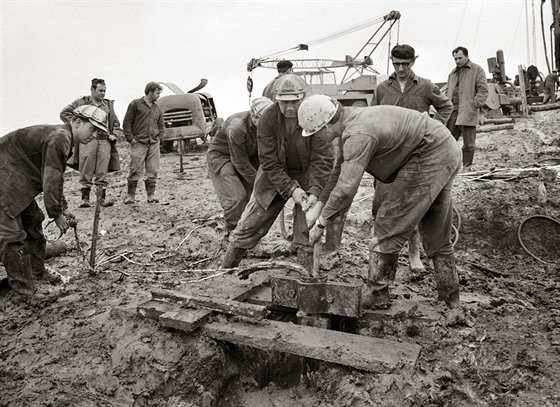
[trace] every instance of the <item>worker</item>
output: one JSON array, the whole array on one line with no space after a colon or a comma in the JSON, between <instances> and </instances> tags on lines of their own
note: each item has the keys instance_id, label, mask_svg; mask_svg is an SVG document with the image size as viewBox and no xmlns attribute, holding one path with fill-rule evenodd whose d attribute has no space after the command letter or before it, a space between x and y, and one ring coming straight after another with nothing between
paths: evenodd
<instances>
[{"instance_id":1,"label":"worker","mask_svg":"<svg viewBox=\"0 0 560 407\"><path fill-rule=\"evenodd\" d=\"M265 110L272 105L272 100L262 97L251 101L250 110L234 114L228 118L209 144L207 155L207 160L210 176L220 203L224 211L226 239L235 228L247 203L252 192L259 163L257 143L257 125Z\"/></svg>"},{"instance_id":2,"label":"worker","mask_svg":"<svg viewBox=\"0 0 560 407\"><path fill-rule=\"evenodd\" d=\"M274 86L277 80L283 76L289 74L293 74L293 65L291 61L287 60L282 60L277 63L277 69L278 75L271 81L267 85L264 89L262 95L264 97L266 97L274 101Z\"/></svg>"},{"instance_id":3,"label":"worker","mask_svg":"<svg viewBox=\"0 0 560 407\"><path fill-rule=\"evenodd\" d=\"M163 112L156 102L160 96L163 89L158 82L149 82L145 88L145 97L134 99L128 106L123 123L123 129L126 140L130 143L131 151L130 171L127 180L127 196L124 203L131 204L135 202L136 189L145 167L145 187L148 203L158 203L159 201L155 196L160 160L160 141L164 136Z\"/></svg>"},{"instance_id":4,"label":"worker","mask_svg":"<svg viewBox=\"0 0 560 407\"><path fill-rule=\"evenodd\" d=\"M115 203L106 197L106 190L108 186L107 173L120 170L120 160L117 148L117 136L122 134L120 123L114 110L114 101L105 98L106 86L104 79L95 78L91 80L90 96L84 96L75 100L63 109L60 114L61 121L68 123L72 120L74 108L84 105L92 105L100 108L108 114L108 132L99 131L97 140L81 147L78 142L74 147L73 154L67 165L80 171L79 182L81 186L81 200L80 207L91 207L90 196L91 189L94 184L101 187L100 205L105 206L111 206Z\"/></svg>"},{"instance_id":5,"label":"worker","mask_svg":"<svg viewBox=\"0 0 560 407\"><path fill-rule=\"evenodd\" d=\"M407 44L395 45L391 51L391 58L394 70L387 80L380 83L376 89L375 98L376 105L393 105L407 108L422 112L430 112L431 105L435 111L434 119L446 124L453 110L453 104L445 94L440 91L439 87L429 80L417 76L412 69L417 58L414 48ZM408 242L409 265L411 272L420 273L426 271L420 259L420 249L421 243L418 228L415 228ZM373 218L377 215L378 210L390 189L390 185L376 180L372 209Z\"/></svg>"},{"instance_id":6,"label":"worker","mask_svg":"<svg viewBox=\"0 0 560 407\"><path fill-rule=\"evenodd\" d=\"M558 70L554 69L551 73L546 76L544 83L544 95L543 102L545 105L549 101L552 103L556 103L556 87L560 85L560 79L558 75Z\"/></svg>"},{"instance_id":7,"label":"worker","mask_svg":"<svg viewBox=\"0 0 560 407\"><path fill-rule=\"evenodd\" d=\"M471 171L473 162L476 145L476 127L478 123L478 117L480 110L485 104L488 94L488 88L487 81L484 70L478 65L474 63L469 59L468 50L461 46L454 49L452 53L456 66L449 75L447 83L447 95L451 100L453 104L453 111L448 121L447 126L457 141L462 135L463 139L462 155L464 171Z\"/></svg>"},{"instance_id":8,"label":"worker","mask_svg":"<svg viewBox=\"0 0 560 407\"><path fill-rule=\"evenodd\" d=\"M286 74L276 82L275 89L276 102L265 110L258 124L257 131L258 154L260 163L251 197L236 227L230 236L230 241L221 268L237 267L247 250L254 248L268 232L287 201L292 198L295 204L294 228L292 245L304 267L308 267L312 252L308 236L308 230L303 210L314 205L323 188L332 168L332 143L318 138L302 138L302 130L297 121L297 112L307 91L307 85L301 77L293 74Z\"/></svg>"},{"instance_id":9,"label":"worker","mask_svg":"<svg viewBox=\"0 0 560 407\"><path fill-rule=\"evenodd\" d=\"M43 200L48 216L53 219L62 234L68 230L70 222L75 221L75 216L70 212L63 194L64 172L68 158L72 151L73 144L79 143L86 144L96 139L99 131L108 133L107 122L107 114L100 108L87 104L76 108L69 123L62 125L37 125L16 130L0 138L0 258L6 270L8 284L11 289L11 297L23 299L33 297L35 293L34 278L52 282L56 280L46 270L44 265L46 242L43 232L42 223L45 217L34 198L43 191Z\"/></svg>"},{"instance_id":10,"label":"worker","mask_svg":"<svg viewBox=\"0 0 560 407\"><path fill-rule=\"evenodd\" d=\"M439 300L444 300L451 308L459 304L459 291L458 278L450 236L452 227L452 201L451 192L454 179L460 168L461 155L458 145L447 128L441 123L430 118L428 114L396 106L374 106L357 109L342 106L335 100L325 95L312 95L303 102L298 113L299 123L303 130L303 136L333 139L338 137L343 146L343 155L338 158L332 174L319 199L325 205L310 230L310 243L315 244L321 237L323 228L342 212L350 207L365 172L392 186L380 207L372 229L372 235L367 289L364 296L364 307L382 308L391 305L389 287L395 280L399 253L415 227L419 226L427 256L433 260Z\"/></svg>"}]
</instances>

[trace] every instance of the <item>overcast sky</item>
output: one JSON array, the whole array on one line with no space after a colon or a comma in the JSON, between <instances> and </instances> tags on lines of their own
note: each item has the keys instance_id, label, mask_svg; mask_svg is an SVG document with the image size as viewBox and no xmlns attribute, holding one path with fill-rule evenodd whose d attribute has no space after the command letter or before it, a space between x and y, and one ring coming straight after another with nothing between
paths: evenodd
<instances>
[{"instance_id":1,"label":"overcast sky","mask_svg":"<svg viewBox=\"0 0 560 407\"><path fill-rule=\"evenodd\" d=\"M460 44L469 50L471 60L487 70L487 58L495 56L496 50L503 49L506 60L506 73L512 78L517 72L517 66L534 63L545 76L547 72L542 41L539 0L527 2L529 29L529 48L527 44L526 4L525 0L358 1L28 1L1 0L1 30L1 134L34 124L59 123L59 111L79 96L88 95L91 79L95 77L106 79L108 98L115 100L117 114L121 122L129 102L143 95L145 84L150 81L173 82L186 91L195 86L201 77L209 80L204 91L213 95L219 116L225 117L248 108L246 64L250 59L265 56L311 41L396 10L401 13L398 42L413 45L419 57L414 67L416 73L435 82L445 82L449 72L454 66L450 51ZM339 59L358 53L378 25L304 51L283 56L288 59L317 57ZM276 74L273 70L257 69L253 72L254 96L260 96L262 89ZM550 0L543 5L547 45L550 50L548 26L552 23ZM387 62L380 56L373 61L376 68L385 74ZM533 45L533 2L535 14L536 49ZM391 44L396 45L397 37L394 31Z\"/></svg>"}]
</instances>

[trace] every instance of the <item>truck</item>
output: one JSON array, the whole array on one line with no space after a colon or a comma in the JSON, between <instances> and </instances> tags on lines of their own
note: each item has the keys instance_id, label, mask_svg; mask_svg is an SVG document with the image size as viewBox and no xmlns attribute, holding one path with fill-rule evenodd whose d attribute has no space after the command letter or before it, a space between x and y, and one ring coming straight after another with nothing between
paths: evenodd
<instances>
[{"instance_id":1,"label":"truck","mask_svg":"<svg viewBox=\"0 0 560 407\"><path fill-rule=\"evenodd\" d=\"M250 95L253 89L252 71L257 68L275 69L282 56L292 52L309 50L310 47L357 31L372 26L379 26L358 52L354 56L346 55L344 59L337 60L331 59L290 59L293 65L293 73L302 76L309 86L309 94L319 93L328 95L335 98L344 106L359 106L363 107L372 105L380 73L373 68L374 62L373 55L376 50L387 49L387 61L389 57L392 34L396 27L398 39L398 24L401 14L394 10L387 14L376 17L326 36L265 57L251 59L247 65L249 76L247 80L247 88ZM342 79L338 81L335 68L345 69Z\"/></svg>"},{"instance_id":2,"label":"truck","mask_svg":"<svg viewBox=\"0 0 560 407\"><path fill-rule=\"evenodd\" d=\"M190 144L195 143L197 139L201 139L203 143L213 136L223 121L222 119L218 117L213 97L208 93L198 92L207 84L208 80L203 78L196 87L186 92L173 83L169 82L158 82L167 89L169 94L162 96L158 99L158 104L163 111L164 131L164 136L162 142L162 147L165 152L169 152L174 151L175 141L180 152L184 152L188 150Z\"/></svg>"}]
</instances>

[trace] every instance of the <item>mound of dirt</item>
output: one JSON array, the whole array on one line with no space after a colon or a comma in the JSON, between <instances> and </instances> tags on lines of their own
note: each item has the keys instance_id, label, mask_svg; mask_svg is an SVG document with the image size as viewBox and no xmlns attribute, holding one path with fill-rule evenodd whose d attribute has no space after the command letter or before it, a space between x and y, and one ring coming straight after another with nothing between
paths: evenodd
<instances>
[{"instance_id":1,"label":"mound of dirt","mask_svg":"<svg viewBox=\"0 0 560 407\"><path fill-rule=\"evenodd\" d=\"M450 312L435 301L435 284L430 261L423 259L427 272L414 274L408 269L406 249L402 254L394 292L397 300L430 307L438 318L418 318L411 312L386 318L360 320L354 331L362 335L421 345L422 351L414 369L377 373L368 373L320 361L274 352L265 352L212 339L198 330L190 334L162 327L154 320L137 315L137 306L149 300L154 289L180 290L216 272L224 252L222 241L225 232L220 207L207 174L204 145L192 146L185 156L184 172L179 172L179 156L175 153L163 155L157 191L161 204L148 204L141 185L134 205L123 205L129 154L127 143L119 143L124 170L110 175L109 195L117 200L116 205L101 209L95 273L90 273L88 265L92 236L93 208L78 208L80 188L76 171L66 173L65 190L69 205L78 218L77 237L71 232L61 237L71 250L46 262L49 268L63 275L64 285L39 287L50 299L22 305L0 298L0 406L155 406L184 407L197 406L317 406L559 406L560 402L560 267L558 262L560 233L556 220L560 219L560 182L541 181L536 171L518 171L537 166L560 164L560 111L547 111L516 119L514 129L478 135L474 170L489 176L458 175L454 190L454 203L458 213L454 224L460 227L455 247L460 277L462 308ZM365 176L347 219L340 252L332 258L324 258L322 265L330 280L362 283L367 274L371 198L373 190L371 177ZM266 259L294 261L278 221L262 242L259 257L252 253L242 264L252 264ZM496 169L508 169L509 178L491 178ZM56 239L59 231L52 225L45 230L49 239ZM220 279L210 278L208 284L222 284ZM289 226L291 218L287 209L284 219ZM546 203L542 199L542 187L546 188Z\"/></svg>"}]
</instances>

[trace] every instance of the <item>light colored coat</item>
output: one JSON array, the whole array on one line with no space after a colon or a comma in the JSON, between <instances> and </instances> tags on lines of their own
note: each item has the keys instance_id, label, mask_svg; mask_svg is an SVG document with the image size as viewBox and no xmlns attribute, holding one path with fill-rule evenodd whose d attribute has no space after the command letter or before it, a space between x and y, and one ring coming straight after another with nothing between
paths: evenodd
<instances>
[{"instance_id":1,"label":"light colored coat","mask_svg":"<svg viewBox=\"0 0 560 407\"><path fill-rule=\"evenodd\" d=\"M488 88L487 81L484 70L478 65L473 63L469 60L463 68L460 76L459 91L459 98L458 115L456 125L475 126L478 124L478 114L479 110L485 103L488 96ZM453 91L458 84L458 72L456 67L449 75L447 83L447 96L452 100Z\"/></svg>"}]
</instances>

